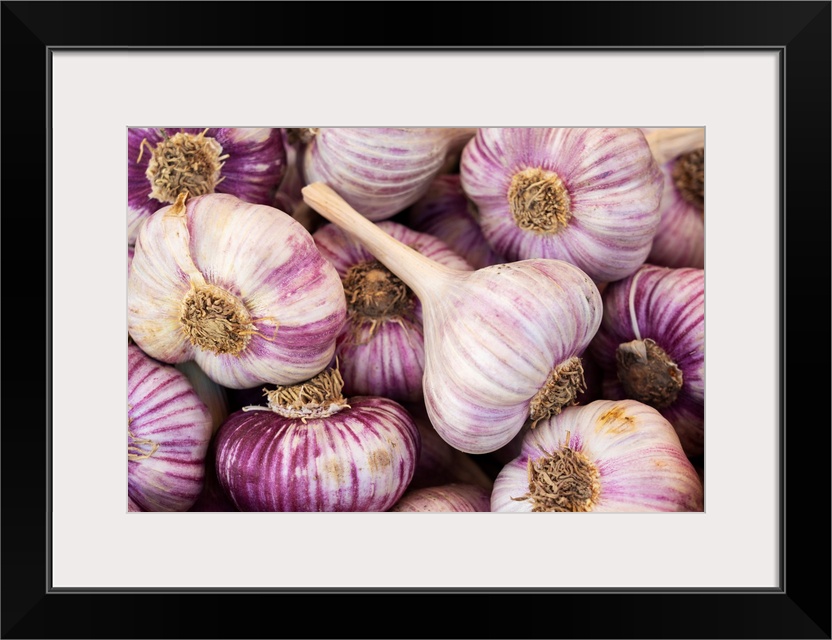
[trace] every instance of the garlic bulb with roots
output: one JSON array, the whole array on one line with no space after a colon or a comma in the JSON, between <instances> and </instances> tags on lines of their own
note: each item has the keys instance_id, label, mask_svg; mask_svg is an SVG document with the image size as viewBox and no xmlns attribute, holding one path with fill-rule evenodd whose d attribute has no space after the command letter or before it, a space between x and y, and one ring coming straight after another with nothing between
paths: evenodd
<instances>
[{"instance_id":1,"label":"garlic bulb with roots","mask_svg":"<svg viewBox=\"0 0 832 640\"><path fill-rule=\"evenodd\" d=\"M534 258L560 259L576 265L597 283L616 281L632 273L646 260L660 219L659 208L662 191L662 174L644 135L638 128L482 128L466 145L461 156L460 169L462 188L477 207L484 237L497 253L512 261Z\"/></svg>"},{"instance_id":2,"label":"garlic bulb with roots","mask_svg":"<svg viewBox=\"0 0 832 640\"><path fill-rule=\"evenodd\" d=\"M476 131L472 128L435 128L321 128L313 130L301 153L302 173L305 183L324 182L335 188L345 200L369 219L376 221L390 218L415 202L427 191L431 182L445 167L448 156L460 150Z\"/></svg>"},{"instance_id":3,"label":"garlic bulb with roots","mask_svg":"<svg viewBox=\"0 0 832 640\"><path fill-rule=\"evenodd\" d=\"M345 383L345 392L349 395L376 395L399 401L417 401L423 397L422 380L424 369L424 350L422 305L411 289L385 267L358 241L336 225L327 223L312 235L320 252L335 268L342 280L347 300L347 320L337 339L336 354ZM438 238L417 231L387 219L378 223L380 228L401 242L433 260L450 267L471 271L472 267Z\"/></svg>"},{"instance_id":4,"label":"garlic bulb with roots","mask_svg":"<svg viewBox=\"0 0 832 640\"><path fill-rule=\"evenodd\" d=\"M608 285L602 296L604 307L602 323L588 350L601 369L603 397L609 399L631 398L654 407L672 424L688 456L696 456L704 453L704 269L672 268L646 264L630 277Z\"/></svg>"},{"instance_id":5,"label":"garlic bulb with roots","mask_svg":"<svg viewBox=\"0 0 832 640\"><path fill-rule=\"evenodd\" d=\"M347 204L332 188L318 182L302 189L305 201L323 216L355 236L383 264L413 290L422 303L425 349L424 398L430 421L444 440L461 451L477 454L492 452L509 442L528 419L538 421L572 404L585 386L580 357L599 327L602 310L599 290L587 274L568 262L550 259L534 259L468 271L450 268L423 256L390 236Z\"/></svg>"},{"instance_id":6,"label":"garlic bulb with roots","mask_svg":"<svg viewBox=\"0 0 832 640\"><path fill-rule=\"evenodd\" d=\"M128 333L148 355L170 364L193 360L210 379L228 388L243 389L266 383L291 384L308 378L328 365L334 354L336 337L346 317L346 302L339 275L317 249L310 233L287 214L270 206L247 203L229 194L210 194L186 200L184 193L177 202L154 213L144 224L138 237L128 281Z\"/></svg>"},{"instance_id":7,"label":"garlic bulb with roots","mask_svg":"<svg viewBox=\"0 0 832 640\"><path fill-rule=\"evenodd\" d=\"M616 400L597 400L586 405L568 407L558 415L544 420L524 436L520 455L502 469L496 477L491 496L491 512L700 512L704 510L703 488L698 474L684 452L672 425L656 410L633 399Z\"/></svg>"},{"instance_id":8,"label":"garlic bulb with roots","mask_svg":"<svg viewBox=\"0 0 832 640\"><path fill-rule=\"evenodd\" d=\"M141 224L156 210L174 203L184 190L192 197L212 193L227 193L254 204L271 204L271 193L282 181L286 168L286 155L283 130L278 128L187 128L128 128L128 243L134 242Z\"/></svg>"}]
</instances>

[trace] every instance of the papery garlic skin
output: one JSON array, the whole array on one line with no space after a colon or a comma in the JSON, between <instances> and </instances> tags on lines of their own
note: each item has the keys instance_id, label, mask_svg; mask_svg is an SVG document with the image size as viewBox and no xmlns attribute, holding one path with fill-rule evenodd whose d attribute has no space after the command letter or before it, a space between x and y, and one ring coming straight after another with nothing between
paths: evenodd
<instances>
[{"instance_id":1,"label":"papery garlic skin","mask_svg":"<svg viewBox=\"0 0 832 640\"><path fill-rule=\"evenodd\" d=\"M418 401L423 398L422 380L424 369L424 341L422 323L422 305L417 296L391 273L359 242L334 224L328 223L314 233L313 238L322 255L334 266L344 284L347 295L347 319L337 339L336 354L345 383L345 392L349 395L375 395L406 402ZM429 258L447 266L471 272L472 267L438 238L414 230L393 221L380 221L378 226L391 236ZM361 291L367 291L366 296L375 295L379 305L361 295Z\"/></svg>"},{"instance_id":2,"label":"papery garlic skin","mask_svg":"<svg viewBox=\"0 0 832 640\"><path fill-rule=\"evenodd\" d=\"M145 222L139 235L128 283L128 331L133 340L152 357L172 364L194 359L204 373L220 385L236 389L250 388L264 383L289 384L311 377L330 363L335 349L335 340L346 316L346 302L338 273L319 253L310 234L289 215L270 206L250 204L228 194L211 194L187 200L180 211L177 204L157 211ZM186 301L207 287L228 299L239 311L241 328L235 328L233 337L243 349L239 352L221 351L209 343L193 343L183 326Z\"/></svg>"},{"instance_id":3,"label":"papery garlic skin","mask_svg":"<svg viewBox=\"0 0 832 640\"><path fill-rule=\"evenodd\" d=\"M590 345L589 351L602 370L604 398L611 399L634 397L621 382L622 373L619 362L621 348L637 340L651 340L665 355L667 365L681 381L674 395L655 403L658 410L674 427L688 456L696 456L704 453L704 270L691 268L670 268L647 264L642 266L633 276L608 285L603 294L604 316L597 334ZM653 401L638 397L634 398L649 404Z\"/></svg>"},{"instance_id":4,"label":"papery garlic skin","mask_svg":"<svg viewBox=\"0 0 832 640\"><path fill-rule=\"evenodd\" d=\"M203 488L205 458L212 431L212 416L185 375L173 367L154 360L134 345L128 345L128 511L130 499L143 511L186 511L195 503Z\"/></svg>"},{"instance_id":5,"label":"papery garlic skin","mask_svg":"<svg viewBox=\"0 0 832 640\"><path fill-rule=\"evenodd\" d=\"M662 174L642 131L634 128L481 128L463 150L460 164L461 186L477 207L484 236L497 253L512 261L533 258L560 259L576 265L598 283L618 280L634 272L646 259L660 220L659 208L662 192Z\"/></svg>"},{"instance_id":6,"label":"papery garlic skin","mask_svg":"<svg viewBox=\"0 0 832 640\"><path fill-rule=\"evenodd\" d=\"M392 512L441 512L490 512L491 492L481 486L473 484L452 483L448 484L433 486L410 490L388 511Z\"/></svg>"},{"instance_id":7,"label":"papery garlic skin","mask_svg":"<svg viewBox=\"0 0 832 640\"><path fill-rule=\"evenodd\" d=\"M128 128L128 243L134 243L140 226L155 210L174 203L177 194L169 195L165 189L155 188L150 174L158 173L159 162L153 156L166 152L171 166L162 170L175 174L177 165L169 159L176 155L172 148L185 146L192 155L189 161L181 163L207 176L200 182L200 190L194 189L191 180L190 196L194 197L206 193L227 193L254 204L271 204L271 195L280 183L286 170L286 155L283 130L278 128L163 128Z\"/></svg>"},{"instance_id":8,"label":"papery garlic skin","mask_svg":"<svg viewBox=\"0 0 832 640\"><path fill-rule=\"evenodd\" d=\"M217 475L224 491L241 511L296 512L371 512L386 511L401 497L412 477L420 447L419 433L413 421L401 405L391 400L374 397L351 397L344 408L327 417L302 419L282 416L270 411L239 411L231 414L217 434Z\"/></svg>"},{"instance_id":9,"label":"papery garlic skin","mask_svg":"<svg viewBox=\"0 0 832 640\"><path fill-rule=\"evenodd\" d=\"M408 224L414 229L435 236L445 242L475 268L479 268L507 262L491 248L483 234L476 216L475 206L462 189L460 174L441 174L435 178L426 194L408 209Z\"/></svg>"},{"instance_id":10,"label":"papery garlic skin","mask_svg":"<svg viewBox=\"0 0 832 640\"><path fill-rule=\"evenodd\" d=\"M474 134L475 130L467 128L320 128L303 150L302 173L305 184L319 181L327 183L347 201L369 219L376 221L387 219L402 211L421 197L428 189L432 180L443 169L447 156L462 147Z\"/></svg>"},{"instance_id":11,"label":"papery garlic skin","mask_svg":"<svg viewBox=\"0 0 832 640\"><path fill-rule=\"evenodd\" d=\"M700 149L676 158L662 165L664 184L660 210L661 218L646 262L656 265L677 268L681 267L704 268L704 149ZM695 174L686 180L680 173Z\"/></svg>"},{"instance_id":12,"label":"papery garlic skin","mask_svg":"<svg viewBox=\"0 0 832 640\"><path fill-rule=\"evenodd\" d=\"M448 284L441 292L442 303L424 308L432 317L425 320L425 347L426 359L424 383L425 402L431 422L445 440L460 451L475 454L490 453L507 444L520 430L530 415L532 403L557 370L577 363L599 327L602 315L601 297L597 287L587 275L572 264L558 260L536 259L485 267ZM510 281L507 291L496 292L502 279Z\"/></svg>"},{"instance_id":13,"label":"papery garlic skin","mask_svg":"<svg viewBox=\"0 0 832 640\"><path fill-rule=\"evenodd\" d=\"M526 513L534 511L647 512L703 512L704 494L699 476L684 452L673 426L655 409L634 400L597 400L587 405L567 407L558 415L542 421L526 433L520 455L498 473L491 496L491 512ZM566 445L583 466L574 474L565 492L549 488L559 507L554 509L535 499L531 490L530 465L564 451Z\"/></svg>"}]
</instances>

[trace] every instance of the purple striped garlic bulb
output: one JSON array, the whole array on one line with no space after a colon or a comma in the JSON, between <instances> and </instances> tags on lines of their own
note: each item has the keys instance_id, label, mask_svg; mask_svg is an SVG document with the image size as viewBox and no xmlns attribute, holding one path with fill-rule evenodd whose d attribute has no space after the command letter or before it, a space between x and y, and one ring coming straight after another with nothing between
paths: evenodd
<instances>
[{"instance_id":1,"label":"purple striped garlic bulb","mask_svg":"<svg viewBox=\"0 0 832 640\"><path fill-rule=\"evenodd\" d=\"M538 258L560 259L576 265L597 283L615 281L633 273L647 258L659 221L659 208L662 191L662 175L643 133L634 128L483 128L466 145L461 156L460 169L462 188L477 207L483 234L496 252L511 261Z\"/></svg>"},{"instance_id":2,"label":"purple striped garlic bulb","mask_svg":"<svg viewBox=\"0 0 832 640\"><path fill-rule=\"evenodd\" d=\"M403 496L389 511L394 512L491 512L490 506L491 492L478 484L452 483L409 490Z\"/></svg>"},{"instance_id":3,"label":"purple striped garlic bulb","mask_svg":"<svg viewBox=\"0 0 832 640\"><path fill-rule=\"evenodd\" d=\"M134 243L140 226L155 210L174 203L179 195L185 190L193 197L210 193L227 193L254 204L271 204L272 193L282 181L286 168L286 155L283 130L278 128L128 128L128 243Z\"/></svg>"},{"instance_id":4,"label":"purple striped garlic bulb","mask_svg":"<svg viewBox=\"0 0 832 640\"><path fill-rule=\"evenodd\" d=\"M134 345L128 345L128 511L131 501L143 511L186 511L195 503L204 486L205 459L212 432L212 416L186 376L174 367L154 360Z\"/></svg>"},{"instance_id":5,"label":"purple striped garlic bulb","mask_svg":"<svg viewBox=\"0 0 832 640\"><path fill-rule=\"evenodd\" d=\"M406 402L421 400L423 396L424 349L422 305L411 289L381 263L359 242L336 225L327 223L312 235L320 252L334 267L341 278L347 301L347 320L337 339L336 353L348 395L375 395ZM471 266L439 239L413 230L393 221L378 222L379 228L426 257L453 268L471 271Z\"/></svg>"},{"instance_id":6,"label":"purple striped garlic bulb","mask_svg":"<svg viewBox=\"0 0 832 640\"><path fill-rule=\"evenodd\" d=\"M446 442L465 453L488 454L509 442L528 419L538 421L573 403L585 387L580 356L599 327L602 312L600 292L591 279L577 267L561 260L535 259L465 271L437 263L390 236L347 204L331 187L318 183L304 187L304 198L311 207L361 241L376 258L413 290L422 303L425 352L424 399L430 422Z\"/></svg>"},{"instance_id":7,"label":"purple striped garlic bulb","mask_svg":"<svg viewBox=\"0 0 832 640\"><path fill-rule=\"evenodd\" d=\"M662 165L664 180L664 186L660 210L661 218L647 262L658 266L704 268L704 159L704 147L699 147L676 156Z\"/></svg>"},{"instance_id":8,"label":"purple striped garlic bulb","mask_svg":"<svg viewBox=\"0 0 832 640\"><path fill-rule=\"evenodd\" d=\"M611 399L631 398L655 408L673 425L688 456L698 456L704 451L704 270L691 268L671 268L644 264L634 275L609 285L603 293L604 313L601 325L589 348L590 353L601 369L604 398Z\"/></svg>"},{"instance_id":9,"label":"purple striped garlic bulb","mask_svg":"<svg viewBox=\"0 0 832 640\"><path fill-rule=\"evenodd\" d=\"M432 181L444 168L448 157L459 150L474 135L475 129L469 128L321 128L314 131L314 135L305 145L302 154L302 173L305 183L324 182L336 189L346 201L371 220L377 221L390 218L415 202L427 191Z\"/></svg>"},{"instance_id":10,"label":"purple striped garlic bulb","mask_svg":"<svg viewBox=\"0 0 832 640\"><path fill-rule=\"evenodd\" d=\"M491 512L700 512L704 510L704 494L699 476L683 450L673 427L658 411L633 399L618 400L598 400L586 405L568 407L558 415L544 420L525 435L520 455L502 469L496 477L491 497Z\"/></svg>"},{"instance_id":11,"label":"purple striped garlic bulb","mask_svg":"<svg viewBox=\"0 0 832 640\"><path fill-rule=\"evenodd\" d=\"M136 344L152 357L171 364L194 360L206 375L220 385L235 389L249 388L266 383L286 385L310 378L329 364L334 354L336 337L346 317L346 303L339 276L330 263L320 254L310 234L288 214L267 205L252 204L227 194L210 194L186 200L184 194L174 205L158 210L146 221L138 237L128 283L128 332Z\"/></svg>"},{"instance_id":12,"label":"purple striped garlic bulb","mask_svg":"<svg viewBox=\"0 0 832 640\"><path fill-rule=\"evenodd\" d=\"M327 368L312 379L293 386L279 387L267 393L268 406L248 406L230 415L217 434L217 477L225 493L241 511L278 512L385 512L398 501L412 479L421 444L419 432L412 418L401 405L390 399L367 396L345 398L342 394L343 380L337 369Z\"/></svg>"},{"instance_id":13,"label":"purple striped garlic bulb","mask_svg":"<svg viewBox=\"0 0 832 640\"><path fill-rule=\"evenodd\" d=\"M479 268L507 262L493 250L485 238L479 224L477 208L462 189L460 174L441 174L432 182L428 192L408 209L408 224L414 229L435 236L445 242L475 268Z\"/></svg>"}]
</instances>

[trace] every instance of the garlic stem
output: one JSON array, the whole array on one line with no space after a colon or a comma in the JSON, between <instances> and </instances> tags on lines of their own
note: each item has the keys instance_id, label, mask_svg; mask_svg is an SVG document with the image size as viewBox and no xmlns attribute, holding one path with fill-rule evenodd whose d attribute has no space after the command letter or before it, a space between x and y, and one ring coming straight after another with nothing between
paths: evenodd
<instances>
[{"instance_id":1,"label":"garlic stem","mask_svg":"<svg viewBox=\"0 0 832 640\"><path fill-rule=\"evenodd\" d=\"M636 283L642 271L640 269L635 275L630 283L629 296L629 309L632 329L637 340L642 340L638 325L635 309L635 301Z\"/></svg>"},{"instance_id":2,"label":"garlic stem","mask_svg":"<svg viewBox=\"0 0 832 640\"><path fill-rule=\"evenodd\" d=\"M325 218L356 238L383 264L406 284L423 301L428 298L438 299L442 283L458 274L466 274L467 272L445 266L423 255L394 238L353 208L329 186L319 181L305 186L302 190L304 201Z\"/></svg>"},{"instance_id":3,"label":"garlic stem","mask_svg":"<svg viewBox=\"0 0 832 640\"><path fill-rule=\"evenodd\" d=\"M663 164L678 156L704 147L705 143L705 130L703 126L694 128L676 128L658 129L644 134L657 162Z\"/></svg>"}]
</instances>

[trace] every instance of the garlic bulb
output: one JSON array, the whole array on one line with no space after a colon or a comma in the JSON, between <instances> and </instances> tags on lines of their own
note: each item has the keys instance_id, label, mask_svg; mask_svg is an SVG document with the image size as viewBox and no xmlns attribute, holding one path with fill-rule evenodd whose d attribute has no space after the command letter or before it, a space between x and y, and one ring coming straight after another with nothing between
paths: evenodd
<instances>
[{"instance_id":1,"label":"garlic bulb","mask_svg":"<svg viewBox=\"0 0 832 640\"><path fill-rule=\"evenodd\" d=\"M328 365L334 353L336 337L346 317L346 302L338 273L319 253L310 234L287 214L268 206L248 203L228 194L209 194L177 203L154 213L145 223L138 238L128 284L128 330L131 337L146 353L164 362L173 363L195 360L201 370L216 383L231 388L249 388L265 383L288 384L307 379Z\"/></svg>"},{"instance_id":2,"label":"garlic bulb","mask_svg":"<svg viewBox=\"0 0 832 640\"><path fill-rule=\"evenodd\" d=\"M493 250L482 233L477 217L476 207L462 190L460 174L440 174L431 184L428 192L408 209L408 225L417 230L435 236L445 242L475 268L479 268L507 262Z\"/></svg>"},{"instance_id":3,"label":"garlic bulb","mask_svg":"<svg viewBox=\"0 0 832 640\"><path fill-rule=\"evenodd\" d=\"M634 275L620 281L609 284L603 294L604 311L602 323L589 348L590 353L601 369L604 398L609 399L632 398L656 408L675 428L688 456L702 455L704 445L704 270L689 268L675 269L644 264Z\"/></svg>"},{"instance_id":4,"label":"garlic bulb","mask_svg":"<svg viewBox=\"0 0 832 640\"><path fill-rule=\"evenodd\" d=\"M497 253L512 261L533 258L560 259L576 265L597 283L615 281L633 273L646 259L660 219L659 208L662 191L662 174L643 133L638 129L582 128L482 128L466 145L461 156L460 171L463 190L477 207L483 234Z\"/></svg>"},{"instance_id":5,"label":"garlic bulb","mask_svg":"<svg viewBox=\"0 0 832 640\"><path fill-rule=\"evenodd\" d=\"M423 397L422 380L424 369L424 346L421 303L410 288L384 266L361 244L336 225L327 223L312 235L316 245L323 256L334 266L342 281L347 298L347 320L337 339L336 354L345 383L345 392L349 395L376 395L399 401L417 401ZM471 271L471 266L439 239L413 230L394 221L381 221L379 228L426 257L453 268Z\"/></svg>"},{"instance_id":6,"label":"garlic bulb","mask_svg":"<svg viewBox=\"0 0 832 640\"><path fill-rule=\"evenodd\" d=\"M413 475L421 444L418 430L412 419L401 405L389 399L369 396L344 398L341 393L343 381L337 369L328 368L309 380L290 387L279 387L268 394L268 407L250 406L231 414L217 433L217 476L225 493L241 511L297 512L302 511L386 511L401 497Z\"/></svg>"},{"instance_id":7,"label":"garlic bulb","mask_svg":"<svg viewBox=\"0 0 832 640\"><path fill-rule=\"evenodd\" d=\"M394 512L491 512L490 506L491 492L479 485L458 483L449 484L426 487L407 491L403 496L389 511Z\"/></svg>"},{"instance_id":8,"label":"garlic bulb","mask_svg":"<svg viewBox=\"0 0 832 640\"><path fill-rule=\"evenodd\" d=\"M175 364L176 369L184 373L200 398L209 410L212 416L212 432L215 432L228 415L228 401L226 389L210 379L199 367L194 360Z\"/></svg>"},{"instance_id":9,"label":"garlic bulb","mask_svg":"<svg viewBox=\"0 0 832 640\"><path fill-rule=\"evenodd\" d=\"M663 164L664 187L660 210L661 218L647 262L658 266L704 268L704 146L678 156Z\"/></svg>"},{"instance_id":10,"label":"garlic bulb","mask_svg":"<svg viewBox=\"0 0 832 640\"><path fill-rule=\"evenodd\" d=\"M374 256L416 293L422 304L425 351L424 396L430 421L445 441L463 452L478 454L492 452L510 441L528 419L537 421L573 403L584 386L580 356L601 324L601 298L597 287L587 275L573 265L559 260L535 259L465 271L441 265L392 238L351 207L330 187L317 183L303 188L306 202L325 217L359 239Z\"/></svg>"},{"instance_id":11,"label":"garlic bulb","mask_svg":"<svg viewBox=\"0 0 832 640\"><path fill-rule=\"evenodd\" d=\"M587 405L568 407L558 415L544 420L526 434L520 455L500 471L495 480L491 498L491 512L700 512L704 510L703 488L697 473L685 454L671 424L653 408L633 400L597 400Z\"/></svg>"},{"instance_id":12,"label":"garlic bulb","mask_svg":"<svg viewBox=\"0 0 832 640\"><path fill-rule=\"evenodd\" d=\"M128 345L128 497L143 511L186 511L195 503L203 488L205 458L212 432L211 415L185 375L173 367L154 360L134 345Z\"/></svg>"},{"instance_id":13,"label":"garlic bulb","mask_svg":"<svg viewBox=\"0 0 832 640\"><path fill-rule=\"evenodd\" d=\"M143 511L139 505L128 496L128 501L127 511L130 512L141 512Z\"/></svg>"},{"instance_id":14,"label":"garlic bulb","mask_svg":"<svg viewBox=\"0 0 832 640\"><path fill-rule=\"evenodd\" d=\"M193 197L209 193L229 193L254 204L271 204L271 193L280 183L286 169L286 157L283 130L276 128L128 128L128 242L133 243L144 220L161 207L174 203L179 195L185 190Z\"/></svg>"},{"instance_id":15,"label":"garlic bulb","mask_svg":"<svg viewBox=\"0 0 832 640\"><path fill-rule=\"evenodd\" d=\"M369 219L376 221L390 218L418 200L428 189L432 180L443 169L447 157L460 148L474 135L475 130L468 128L320 128L315 131L314 136L304 147L302 159L302 174L306 184L319 181L328 183L340 193L344 199Z\"/></svg>"}]
</instances>

